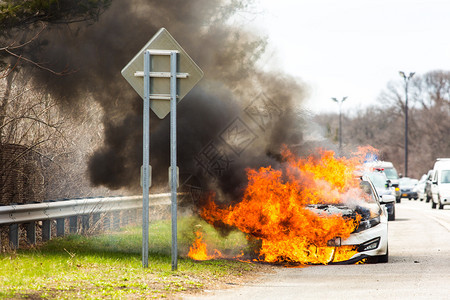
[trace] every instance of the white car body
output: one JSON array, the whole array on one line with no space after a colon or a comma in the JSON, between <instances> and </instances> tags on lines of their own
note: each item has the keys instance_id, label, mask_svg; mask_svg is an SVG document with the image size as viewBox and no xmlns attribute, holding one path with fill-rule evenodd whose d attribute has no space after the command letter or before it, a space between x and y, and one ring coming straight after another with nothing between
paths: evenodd
<instances>
[{"instance_id":1,"label":"white car body","mask_svg":"<svg viewBox=\"0 0 450 300\"><path fill-rule=\"evenodd\" d=\"M374 244L378 244L372 249L368 250L359 252L353 256L350 260L360 260L364 258L374 257L386 255L388 252L388 221L386 215L380 220L380 224L371 228L365 230L361 232L353 233L347 239L342 241L342 245L361 245L359 246L366 244L366 247L370 247L372 240Z\"/></svg>"},{"instance_id":2,"label":"white car body","mask_svg":"<svg viewBox=\"0 0 450 300\"><path fill-rule=\"evenodd\" d=\"M445 205L450 205L450 158L439 158L436 162L433 169L433 176L431 188L431 193L432 195L431 200L432 208L440 207L438 209L443 209Z\"/></svg>"},{"instance_id":3,"label":"white car body","mask_svg":"<svg viewBox=\"0 0 450 300\"><path fill-rule=\"evenodd\" d=\"M372 161L374 162L369 162L364 164L367 169L369 170L365 170L370 172L376 170L380 171L386 174L386 176L391 182L391 183L395 188L396 198L396 202L400 204L401 198L401 194L399 186L399 177L397 171L394 166L392 162L384 161Z\"/></svg>"},{"instance_id":4,"label":"white car body","mask_svg":"<svg viewBox=\"0 0 450 300\"><path fill-rule=\"evenodd\" d=\"M367 205L359 207L360 211L357 209L353 209L353 212L360 214L362 218L358 228L346 239L341 241L339 245L357 246L357 253L355 254L349 259L345 261L334 263L332 264L344 264L355 263L363 261L372 262L380 262L384 263L388 262L388 218L386 208L380 204L380 199L375 188L370 180L370 178L364 175L362 178L362 183L370 185L371 198L372 202L366 202ZM382 196L386 202L395 202L395 196L389 195ZM336 210L348 211L352 210L347 207L341 207L337 206ZM318 208L311 208L312 210L316 210ZM366 216L369 212L370 217Z\"/></svg>"},{"instance_id":5,"label":"white car body","mask_svg":"<svg viewBox=\"0 0 450 300\"><path fill-rule=\"evenodd\" d=\"M413 189L413 191L417 193L418 197L419 200L421 201L425 200L426 196L425 191L427 176L427 174L424 174L416 185Z\"/></svg>"},{"instance_id":6,"label":"white car body","mask_svg":"<svg viewBox=\"0 0 450 300\"><path fill-rule=\"evenodd\" d=\"M395 205L396 193L394 187L391 185L390 180L388 180L384 172L376 171L371 172L366 172L365 175L371 179L372 183L376 190L378 194L380 202L386 209L388 220L391 221L395 220ZM392 198L386 198L385 195L392 195ZM386 199L394 199L391 201Z\"/></svg>"}]
</instances>

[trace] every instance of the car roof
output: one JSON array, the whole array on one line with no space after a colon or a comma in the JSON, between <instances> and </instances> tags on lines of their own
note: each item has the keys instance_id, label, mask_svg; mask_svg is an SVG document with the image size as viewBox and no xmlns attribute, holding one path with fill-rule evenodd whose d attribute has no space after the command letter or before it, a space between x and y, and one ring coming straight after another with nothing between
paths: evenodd
<instances>
[{"instance_id":1,"label":"car roof","mask_svg":"<svg viewBox=\"0 0 450 300\"><path fill-rule=\"evenodd\" d=\"M394 168L394 166L392 162L384 161L372 161L374 162L370 162L364 163L367 165L372 167L389 168Z\"/></svg>"}]
</instances>

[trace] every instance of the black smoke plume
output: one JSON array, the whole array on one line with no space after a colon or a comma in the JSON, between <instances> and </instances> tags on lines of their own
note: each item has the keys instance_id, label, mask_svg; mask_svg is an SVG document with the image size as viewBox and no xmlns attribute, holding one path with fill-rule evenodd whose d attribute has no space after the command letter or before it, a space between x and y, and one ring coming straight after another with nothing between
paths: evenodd
<instances>
[{"instance_id":1,"label":"black smoke plume","mask_svg":"<svg viewBox=\"0 0 450 300\"><path fill-rule=\"evenodd\" d=\"M89 176L93 185L102 185L113 189L125 187L139 192L139 170L142 163L142 100L121 76L120 71L128 62L161 27L166 28L204 71L204 78L178 105L178 160L182 187L192 190L213 189L224 199L237 201L246 183L246 168L254 168L279 163L279 151L282 144L302 145L302 120L300 106L304 93L303 87L290 77L280 72L263 71L258 65L258 60L264 53L267 41L250 31L233 25L231 17L241 9L249 8L250 2L242 0L169 0L165 1L149 0L115 0L94 24L77 23L61 26L51 25L28 50L27 55L35 61L46 62L54 70L68 71L65 76L57 76L41 69L33 69L35 85L47 85L49 93L60 101L62 109L67 113L82 114L80 103L94 100L103 105L105 144L93 154L89 161ZM161 120L152 114L151 119L150 158L153 169L153 185L167 185L167 170L170 164L169 137L169 118Z\"/></svg>"}]
</instances>

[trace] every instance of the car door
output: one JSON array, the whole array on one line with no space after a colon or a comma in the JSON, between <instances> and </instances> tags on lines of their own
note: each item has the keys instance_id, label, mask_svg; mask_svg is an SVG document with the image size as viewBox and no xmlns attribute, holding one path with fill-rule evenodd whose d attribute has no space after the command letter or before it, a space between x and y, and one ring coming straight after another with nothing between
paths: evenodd
<instances>
[{"instance_id":1,"label":"car door","mask_svg":"<svg viewBox=\"0 0 450 300\"><path fill-rule=\"evenodd\" d=\"M439 186L438 183L440 172L437 170L436 170L433 175L433 177L431 187L432 200L434 203L438 203Z\"/></svg>"},{"instance_id":2,"label":"car door","mask_svg":"<svg viewBox=\"0 0 450 300\"><path fill-rule=\"evenodd\" d=\"M427 175L427 177L425 185L425 194L426 202L428 202L430 201L432 196L431 192L431 188L433 180L433 176L434 172L433 170L430 170Z\"/></svg>"}]
</instances>

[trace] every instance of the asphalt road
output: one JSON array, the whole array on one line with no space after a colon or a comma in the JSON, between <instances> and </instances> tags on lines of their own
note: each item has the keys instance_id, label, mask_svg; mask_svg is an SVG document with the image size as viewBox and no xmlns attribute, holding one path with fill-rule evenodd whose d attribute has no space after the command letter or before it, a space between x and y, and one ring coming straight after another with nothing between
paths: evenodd
<instances>
[{"instance_id":1,"label":"asphalt road","mask_svg":"<svg viewBox=\"0 0 450 300\"><path fill-rule=\"evenodd\" d=\"M390 255L388 264L321 266L312 266L301 268L292 268L274 267L274 272L270 274L264 274L257 279L245 285L217 291L206 291L201 295L187 296L183 299L339 299L450 299L450 206L442 210L432 210L430 203L402 199L401 203L396 205L396 221L389 221L389 251Z\"/></svg>"}]
</instances>

